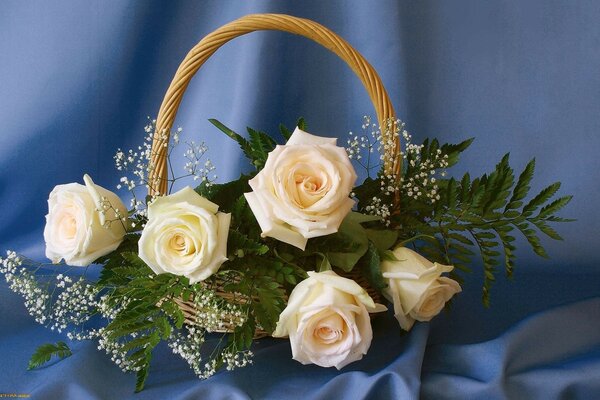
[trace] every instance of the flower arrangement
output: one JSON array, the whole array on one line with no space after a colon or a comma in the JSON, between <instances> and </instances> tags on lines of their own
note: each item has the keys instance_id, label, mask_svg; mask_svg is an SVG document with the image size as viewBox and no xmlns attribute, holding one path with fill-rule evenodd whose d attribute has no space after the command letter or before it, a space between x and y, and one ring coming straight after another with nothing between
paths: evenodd
<instances>
[{"instance_id":1,"label":"flower arrangement","mask_svg":"<svg viewBox=\"0 0 600 400\"><path fill-rule=\"evenodd\" d=\"M212 162L203 159L208 149L203 143L186 142L184 176L162 178L164 166L155 160L159 151L167 165L181 142L182 129L171 132L152 121L146 128L145 143L136 150L118 151L115 156L116 169L125 173L118 186L132 194L129 207L114 193L99 186L86 174L82 184L57 185L49 195L45 230L46 256L58 266L50 277L38 273L41 265L9 250L0 267L11 289L24 297L26 307L36 321L75 340L95 340L121 369L137 373L136 391L143 390L154 348L163 341L187 362L199 378L208 378L221 368L229 370L252 364L252 342L262 336L289 337L292 355L299 363L341 368L367 355L372 339L371 318L391 305L400 330L409 331L416 321L430 321L461 291L461 274L468 272L476 256L484 267L483 301L488 306L491 287L501 265L510 276L515 263L515 231L521 232L538 255L546 256L537 233L560 239L549 223L568 221L555 215L571 200L569 195L552 200L561 185L557 182L528 199L529 187L535 167L532 160L516 179L507 154L490 173L473 179L467 172L461 179L448 178L446 169L454 165L473 140L441 145L435 138L417 145L399 120L385 118L380 126L365 116L361 134L350 133L346 148L338 146L337 139L309 134L302 118L293 132L280 125L280 138L248 128L248 139L215 120L209 121L238 144L256 170L227 183L217 183ZM54 357L65 358L72 352L65 342L39 346L28 366L34 369ZM95 281L84 274L73 280L62 265L84 267L99 263L100 275ZM175 182L184 177L200 183L174 192ZM359 185L354 165L363 169L366 177ZM138 193L139 188L150 191L148 197Z\"/></svg>"}]
</instances>

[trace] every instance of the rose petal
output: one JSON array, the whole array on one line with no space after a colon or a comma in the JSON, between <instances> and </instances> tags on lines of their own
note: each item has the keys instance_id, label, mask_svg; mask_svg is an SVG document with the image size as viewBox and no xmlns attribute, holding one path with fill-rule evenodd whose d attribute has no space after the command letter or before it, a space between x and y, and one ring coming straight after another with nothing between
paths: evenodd
<instances>
[{"instance_id":1,"label":"rose petal","mask_svg":"<svg viewBox=\"0 0 600 400\"><path fill-rule=\"evenodd\" d=\"M257 220L261 228L262 232L261 236L266 237L271 237L304 250L307 242L307 239L297 232L291 229L282 223L278 224L276 220L269 215L267 210L264 209L255 192L245 193L245 197Z\"/></svg>"},{"instance_id":2,"label":"rose petal","mask_svg":"<svg viewBox=\"0 0 600 400\"><path fill-rule=\"evenodd\" d=\"M313 135L304 131L297 127L296 128L287 142L286 145L290 145L307 144L313 145L330 144L336 145L337 141L337 138L330 138Z\"/></svg>"}]
</instances>

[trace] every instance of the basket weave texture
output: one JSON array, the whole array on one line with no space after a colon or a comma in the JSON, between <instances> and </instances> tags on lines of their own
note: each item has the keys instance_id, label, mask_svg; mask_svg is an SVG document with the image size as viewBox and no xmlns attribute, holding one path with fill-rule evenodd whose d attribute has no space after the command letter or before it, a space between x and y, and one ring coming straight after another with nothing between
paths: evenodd
<instances>
[{"instance_id":1,"label":"basket weave texture","mask_svg":"<svg viewBox=\"0 0 600 400\"><path fill-rule=\"evenodd\" d=\"M235 38L255 31L268 30L282 31L303 36L320 44L340 57L354 72L363 84L373 104L381 127L386 126L396 118L392 104L379 76L366 59L346 41L325 26L310 20L282 14L251 14L243 17L222 26L206 36L190 50L180 65L165 95L156 120L156 129L153 140L151 160L152 167L149 178L151 195L163 195L167 193L168 176L167 159L167 144L177 111L190 81L203 64L224 44ZM384 160L385 173L400 176L401 163L399 158L400 148L399 137L393 137L394 143L393 156ZM179 304L186 317L187 322L193 324L198 311L194 307L194 303L181 300ZM380 295L365 282L360 274L343 274L353 279L363 286L376 301L380 300ZM256 337L265 336L266 332L257 330ZM393 129L384 134L393 134Z\"/></svg>"}]
</instances>

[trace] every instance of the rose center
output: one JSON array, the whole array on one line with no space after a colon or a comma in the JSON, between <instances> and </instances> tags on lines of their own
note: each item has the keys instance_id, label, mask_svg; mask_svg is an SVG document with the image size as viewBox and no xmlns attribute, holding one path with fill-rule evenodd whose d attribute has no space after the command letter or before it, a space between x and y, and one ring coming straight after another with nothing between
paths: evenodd
<instances>
[{"instance_id":1,"label":"rose center","mask_svg":"<svg viewBox=\"0 0 600 400\"><path fill-rule=\"evenodd\" d=\"M328 188L327 178L313 171L309 168L303 167L305 168L298 168L293 174L292 181L295 186L294 197L295 202L302 208L310 207L317 202L327 194Z\"/></svg>"},{"instance_id":2,"label":"rose center","mask_svg":"<svg viewBox=\"0 0 600 400\"><path fill-rule=\"evenodd\" d=\"M312 176L307 176L299 174L296 174L295 179L296 184L302 186L306 191L313 192L318 191L322 186L322 182L319 178Z\"/></svg>"},{"instance_id":3,"label":"rose center","mask_svg":"<svg viewBox=\"0 0 600 400\"><path fill-rule=\"evenodd\" d=\"M316 328L313 332L313 337L318 341L324 344L330 344L335 343L343 339L344 333L345 324L342 318L338 315L332 315L322 321Z\"/></svg>"},{"instance_id":4,"label":"rose center","mask_svg":"<svg viewBox=\"0 0 600 400\"><path fill-rule=\"evenodd\" d=\"M72 215L68 215L61 219L59 227L59 234L63 240L71 240L75 238L77 230L77 224L75 219Z\"/></svg>"},{"instance_id":5,"label":"rose center","mask_svg":"<svg viewBox=\"0 0 600 400\"><path fill-rule=\"evenodd\" d=\"M423 316L432 316L437 314L441 309L445 303L443 296L438 291L432 292L434 293L429 293L429 297L425 300L419 309L419 314Z\"/></svg>"},{"instance_id":6,"label":"rose center","mask_svg":"<svg viewBox=\"0 0 600 400\"><path fill-rule=\"evenodd\" d=\"M169 247L180 255L183 256L188 255L194 253L195 249L194 243L185 235L181 233L176 233L169 239Z\"/></svg>"}]
</instances>

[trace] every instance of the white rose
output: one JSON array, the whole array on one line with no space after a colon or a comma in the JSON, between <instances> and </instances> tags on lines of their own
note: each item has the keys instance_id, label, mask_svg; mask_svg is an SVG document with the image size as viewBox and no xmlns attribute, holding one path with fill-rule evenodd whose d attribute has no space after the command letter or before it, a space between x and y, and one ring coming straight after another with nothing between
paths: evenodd
<instances>
[{"instance_id":1,"label":"white rose","mask_svg":"<svg viewBox=\"0 0 600 400\"><path fill-rule=\"evenodd\" d=\"M285 146L277 146L269 155L264 167L249 183L254 192L244 194L262 230L262 237L271 237L290 244L303 250L309 238L336 233L342 221L354 205L354 201L349 196L357 177L345 150L341 147L336 146L337 139L314 136L297 128Z\"/></svg>"},{"instance_id":2,"label":"white rose","mask_svg":"<svg viewBox=\"0 0 600 400\"><path fill-rule=\"evenodd\" d=\"M218 206L198 194L191 187L186 187L178 192L168 196L159 197L148 206L148 221L142 232L139 242L139 257L157 274L166 273L187 276L192 284L206 279L218 270L222 263L226 261L227 243L231 215L218 212Z\"/></svg>"},{"instance_id":3,"label":"white rose","mask_svg":"<svg viewBox=\"0 0 600 400\"><path fill-rule=\"evenodd\" d=\"M383 292L387 299L393 302L395 315L402 329L409 331L416 320L421 321L429 321L441 311L447 301L451 299L454 294L461 292L461 287L457 282L449 278L440 276L441 274L452 271L454 267L431 262L417 253L405 247L397 247L393 252L398 261L382 261L381 270L388 286Z\"/></svg>"},{"instance_id":4,"label":"white rose","mask_svg":"<svg viewBox=\"0 0 600 400\"><path fill-rule=\"evenodd\" d=\"M313 363L323 367L335 367L339 369L350 363L360 359L369 349L372 338L372 333L369 312L385 311L385 307L374 302L364 289L352 280L341 277L331 271L318 273L308 272L309 277L297 285L292 292L285 310L281 313L273 337L284 337L289 335L293 358L303 364Z\"/></svg>"},{"instance_id":5,"label":"white rose","mask_svg":"<svg viewBox=\"0 0 600 400\"><path fill-rule=\"evenodd\" d=\"M115 211L116 209L122 217L127 215L127 210L117 195L95 184L89 176L85 174L84 179L85 185L74 183L58 185L51 192L48 200L49 210L44 231L44 237L46 244L46 256L54 263L58 263L63 258L68 265L77 266L87 266L100 257L109 253L116 249L122 241L125 234L124 222L120 221Z\"/></svg>"}]
</instances>

